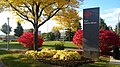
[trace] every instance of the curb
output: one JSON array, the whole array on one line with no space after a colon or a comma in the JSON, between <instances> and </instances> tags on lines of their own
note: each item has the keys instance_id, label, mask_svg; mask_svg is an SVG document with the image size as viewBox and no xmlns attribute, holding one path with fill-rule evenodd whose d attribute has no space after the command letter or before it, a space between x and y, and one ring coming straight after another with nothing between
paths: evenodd
<instances>
[{"instance_id":1,"label":"curb","mask_svg":"<svg viewBox=\"0 0 120 67\"><path fill-rule=\"evenodd\" d=\"M110 56L110 60L109 64L120 64L120 60L117 60Z\"/></svg>"}]
</instances>

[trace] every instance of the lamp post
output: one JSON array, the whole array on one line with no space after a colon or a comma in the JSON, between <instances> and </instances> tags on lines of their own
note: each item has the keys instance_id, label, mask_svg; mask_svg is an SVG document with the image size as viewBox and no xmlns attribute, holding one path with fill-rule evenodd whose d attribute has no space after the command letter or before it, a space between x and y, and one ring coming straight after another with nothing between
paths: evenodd
<instances>
[{"instance_id":1,"label":"lamp post","mask_svg":"<svg viewBox=\"0 0 120 67\"><path fill-rule=\"evenodd\" d=\"M7 17L8 24L7 31L8 31L7 36L7 50L9 50L9 19L11 18Z\"/></svg>"}]
</instances>

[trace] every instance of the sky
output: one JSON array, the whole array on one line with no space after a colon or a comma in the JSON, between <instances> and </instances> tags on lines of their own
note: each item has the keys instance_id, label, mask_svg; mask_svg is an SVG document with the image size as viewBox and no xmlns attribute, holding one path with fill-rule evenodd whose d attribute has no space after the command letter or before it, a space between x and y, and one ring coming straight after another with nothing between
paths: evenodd
<instances>
[{"instance_id":1,"label":"sky","mask_svg":"<svg viewBox=\"0 0 120 67\"><path fill-rule=\"evenodd\" d=\"M108 26L112 26L113 30L115 27L115 26L118 22L118 15L120 15L120 7L119 3L120 5L120 0L84 0L84 1L81 5L79 10L79 14L82 18L83 14L83 9L89 8L100 7L100 16L103 20L104 18L104 20L107 25ZM82 24L82 19L81 22Z\"/></svg>"},{"instance_id":2,"label":"sky","mask_svg":"<svg viewBox=\"0 0 120 67\"><path fill-rule=\"evenodd\" d=\"M112 26L114 30L116 24L118 23L118 15L120 15L120 7L119 3L120 5L120 0L84 0L82 4L81 2L80 8L78 10L80 16L83 17L83 9L92 8L96 7L100 7L100 16L103 20L104 18L105 23L109 26ZM11 16L13 15L7 12L3 12L1 13L0 14L0 29L3 24L8 22L7 17L11 17L10 18L9 22L11 27L12 27L12 32L9 34L13 35L15 33L13 32L17 25L16 21L15 21L13 16ZM53 20L51 20L49 21L40 27L39 29L43 34L43 32L47 32L51 31L52 27L57 25L56 24ZM22 23L23 28L26 29L32 28L32 25L29 23ZM0 31L0 35L5 35L5 34ZM84 24L81 22L84 20L79 21L82 23L80 24Z\"/></svg>"}]
</instances>

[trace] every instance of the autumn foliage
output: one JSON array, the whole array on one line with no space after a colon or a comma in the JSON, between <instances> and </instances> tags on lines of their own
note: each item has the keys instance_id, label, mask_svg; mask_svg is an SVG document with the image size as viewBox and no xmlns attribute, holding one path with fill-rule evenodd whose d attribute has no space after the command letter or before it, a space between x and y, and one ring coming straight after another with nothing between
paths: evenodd
<instances>
[{"instance_id":1,"label":"autumn foliage","mask_svg":"<svg viewBox=\"0 0 120 67\"><path fill-rule=\"evenodd\" d=\"M77 30L73 37L73 43L75 43L77 47L82 48L82 44L83 32L82 30Z\"/></svg>"},{"instance_id":2,"label":"autumn foliage","mask_svg":"<svg viewBox=\"0 0 120 67\"><path fill-rule=\"evenodd\" d=\"M29 48L33 48L34 43L33 39L34 35L33 37L34 34L31 32L24 32L26 33L22 33L24 34L18 38L17 41L21 43L22 43L23 46ZM39 47L42 46L43 40L40 36L39 34L38 37L38 45Z\"/></svg>"},{"instance_id":3,"label":"autumn foliage","mask_svg":"<svg viewBox=\"0 0 120 67\"><path fill-rule=\"evenodd\" d=\"M99 37L99 43L100 41L99 46L101 52L108 52L112 51L114 46L120 46L119 43L120 45L120 39L118 35L114 32L110 30L100 30ZM83 31L81 30L77 30L75 34L74 35L73 39L73 43L75 43L77 47L78 46L82 46L82 45Z\"/></svg>"},{"instance_id":4,"label":"autumn foliage","mask_svg":"<svg viewBox=\"0 0 120 67\"><path fill-rule=\"evenodd\" d=\"M116 46L120 46L119 44L120 40L119 42L120 39L118 35L114 32L109 30L100 30L99 41L100 41L100 45L99 45L102 52L107 52L113 50L113 47Z\"/></svg>"}]
</instances>

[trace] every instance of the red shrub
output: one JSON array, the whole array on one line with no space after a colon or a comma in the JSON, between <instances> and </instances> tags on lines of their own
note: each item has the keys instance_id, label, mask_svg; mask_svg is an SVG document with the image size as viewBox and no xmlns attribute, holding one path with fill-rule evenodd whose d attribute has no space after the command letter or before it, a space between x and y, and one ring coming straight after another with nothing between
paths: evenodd
<instances>
[{"instance_id":1,"label":"red shrub","mask_svg":"<svg viewBox=\"0 0 120 67\"><path fill-rule=\"evenodd\" d=\"M100 42L100 48L102 52L107 51L109 52L110 51L113 49L113 46L119 46L119 42L120 38L119 37L115 32L108 30L100 30L99 40Z\"/></svg>"},{"instance_id":2,"label":"red shrub","mask_svg":"<svg viewBox=\"0 0 120 67\"><path fill-rule=\"evenodd\" d=\"M32 32L24 32L26 33L22 33L24 34L18 38L17 41L21 43L22 43L23 46L29 48L33 48L34 43L33 39L34 35ZM39 47L42 46L43 40L40 36L39 34L38 37L38 45Z\"/></svg>"},{"instance_id":3,"label":"red shrub","mask_svg":"<svg viewBox=\"0 0 120 67\"><path fill-rule=\"evenodd\" d=\"M99 43L100 41L99 47L102 52L111 52L109 51L113 50L113 46L120 46L120 39L118 35L114 32L110 30L100 30L99 37ZM82 30L78 30L78 32L77 30L73 37L73 43L77 44L75 45L77 46L82 45L83 31Z\"/></svg>"},{"instance_id":4,"label":"red shrub","mask_svg":"<svg viewBox=\"0 0 120 67\"><path fill-rule=\"evenodd\" d=\"M83 47L81 47L82 45L83 31L81 30L77 30L73 37L73 43L77 44L75 45L81 48Z\"/></svg>"}]
</instances>

